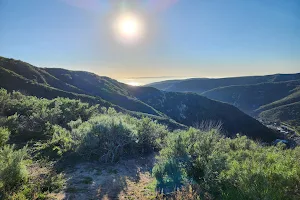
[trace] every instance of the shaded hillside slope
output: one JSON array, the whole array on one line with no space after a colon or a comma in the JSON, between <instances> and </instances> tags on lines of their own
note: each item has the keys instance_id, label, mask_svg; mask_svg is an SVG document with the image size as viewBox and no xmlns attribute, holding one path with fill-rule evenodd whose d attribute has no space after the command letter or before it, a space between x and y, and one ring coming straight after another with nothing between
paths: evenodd
<instances>
[{"instance_id":1,"label":"shaded hillside slope","mask_svg":"<svg viewBox=\"0 0 300 200\"><path fill-rule=\"evenodd\" d=\"M104 77L101 77L91 73L85 72L75 72L67 70L58 69L48 70L51 72L55 71L57 73L54 73L58 78L50 74L44 69L38 68L24 62L6 58L0 57L0 66L8 70L17 74L25 80L29 80L32 83L37 83L41 85L58 89L67 92L71 92L80 94L84 94L89 96L100 97L100 98L122 107L128 110L146 113L154 115L161 116L161 113L159 113L154 109L142 102L130 96L126 96L118 90L116 88L115 84L107 84ZM12 88L7 88L9 89L20 90L21 89L25 90L26 88L20 84L16 87L13 88L14 82L8 79L2 84L6 84ZM71 85L65 80L70 77L72 73L74 79L75 85ZM77 87L75 86L81 86L82 89ZM45 94L50 96L53 94ZM101 84L104 82L105 80L105 84ZM26 87L29 85L27 83ZM43 96L47 98L47 96Z\"/></svg>"},{"instance_id":2,"label":"shaded hillside slope","mask_svg":"<svg viewBox=\"0 0 300 200\"><path fill-rule=\"evenodd\" d=\"M231 135L241 133L253 138L269 141L275 140L277 136L260 123L231 105L211 100L196 94L188 94L172 92L163 92L154 88L140 87L134 87L123 84L107 77L103 77L87 72L79 72L61 69L50 69L46 68L42 69L33 66L23 62L10 59L1 58L0 63L3 73L0 86L10 91L15 90L20 90L26 93L40 97L51 98L59 96L80 99L87 102L94 101L103 101L120 107L132 111L160 116L166 118L170 118L185 125L191 126L202 121L222 121L223 125L224 131ZM1 66L5 65L5 69Z\"/></svg>"},{"instance_id":3,"label":"shaded hillside slope","mask_svg":"<svg viewBox=\"0 0 300 200\"><path fill-rule=\"evenodd\" d=\"M181 123L189 126L193 126L204 121L222 122L224 130L230 135L233 136L233 134L240 133L245 134L253 138L260 138L264 140L272 140L277 137L274 133L254 119L245 114L235 107L228 104L210 100L208 98L192 93L185 93L165 92L149 87L137 87L131 89L131 93L138 98L158 110L164 113L173 119Z\"/></svg>"},{"instance_id":4,"label":"shaded hillside slope","mask_svg":"<svg viewBox=\"0 0 300 200\"><path fill-rule=\"evenodd\" d=\"M296 88L298 89L292 91L295 91L291 94L277 101L275 101L269 104L262 106L256 110L254 111L257 113L263 112L263 111L275 108L280 106L287 105L293 103L300 102L300 89Z\"/></svg>"},{"instance_id":5,"label":"shaded hillside slope","mask_svg":"<svg viewBox=\"0 0 300 200\"><path fill-rule=\"evenodd\" d=\"M98 96L112 103L120 106L126 109L134 111L147 113L151 114L160 115L152 108L130 95L126 89L125 84L119 82L113 79L106 77L97 75L89 72L79 71L73 71L62 69L48 68L43 69L58 79L63 81L78 88L83 91L87 94L94 96Z\"/></svg>"},{"instance_id":6,"label":"shaded hillside slope","mask_svg":"<svg viewBox=\"0 0 300 200\"><path fill-rule=\"evenodd\" d=\"M280 106L261 112L259 115L260 118L266 121L277 122L283 122L293 127L300 133L300 101L298 102Z\"/></svg>"},{"instance_id":7,"label":"shaded hillside slope","mask_svg":"<svg viewBox=\"0 0 300 200\"><path fill-rule=\"evenodd\" d=\"M84 92L75 87L64 82L56 78L49 74L41 68L38 68L31 65L22 61L12 59L8 59L3 57L0 57L0 66L3 68L13 72L16 74L18 74L24 78L35 82L41 84L48 86L54 87L65 91L74 92L83 94Z\"/></svg>"},{"instance_id":8,"label":"shaded hillside slope","mask_svg":"<svg viewBox=\"0 0 300 200\"><path fill-rule=\"evenodd\" d=\"M229 103L237 107L246 113L253 114L252 112L257 109L261 106L271 103L292 94L294 89L300 85L300 80L291 81L270 83L264 83L252 85L230 86L215 89L202 93L202 95L212 99L224 102Z\"/></svg>"},{"instance_id":9,"label":"shaded hillside slope","mask_svg":"<svg viewBox=\"0 0 300 200\"><path fill-rule=\"evenodd\" d=\"M176 129L182 129L187 127L167 117L163 116L153 115L145 113L129 111L119 106L115 105L96 96L92 96L68 92L51 87L43 85L27 79L13 72L0 67L0 88L4 88L10 92L15 91L20 91L27 95L35 96L41 98L53 99L59 97L82 100L82 102L86 102L92 105L98 104L102 107L106 107L107 108L112 107L117 111L129 114L135 117L140 118L147 116L154 120L157 120L159 123L167 125L171 130Z\"/></svg>"},{"instance_id":10,"label":"shaded hillside slope","mask_svg":"<svg viewBox=\"0 0 300 200\"><path fill-rule=\"evenodd\" d=\"M4 88L9 91L20 91L28 95L50 99L52 99L58 97L64 97L72 99L79 99L83 101L83 102L87 102L93 104L101 104L102 106L109 107L113 107L120 111L122 109L98 97L91 96L64 91L59 89L38 83L34 81L29 80L9 70L5 69L0 66L0 88Z\"/></svg>"},{"instance_id":11,"label":"shaded hillside slope","mask_svg":"<svg viewBox=\"0 0 300 200\"><path fill-rule=\"evenodd\" d=\"M268 110L298 102L300 101L300 73L295 74L279 74L263 76L236 77L230 78L210 79L200 78L181 80L164 81L150 84L148 85L165 91L186 92L194 92L212 99L228 103L233 105L250 115L257 117L260 113ZM281 120L277 118L273 119L277 121ZM297 121L297 118L291 120Z\"/></svg>"}]
</instances>

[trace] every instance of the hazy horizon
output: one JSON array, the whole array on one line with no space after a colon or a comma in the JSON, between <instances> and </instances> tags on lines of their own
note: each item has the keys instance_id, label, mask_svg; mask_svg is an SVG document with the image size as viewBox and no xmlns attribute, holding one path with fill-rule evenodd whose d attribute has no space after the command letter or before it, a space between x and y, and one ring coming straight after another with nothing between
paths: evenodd
<instances>
[{"instance_id":1,"label":"hazy horizon","mask_svg":"<svg viewBox=\"0 0 300 200\"><path fill-rule=\"evenodd\" d=\"M295 74L300 73L300 70L293 72L289 73L285 72L267 73L263 73L259 74L254 72L251 74L239 74L233 75L235 74L229 74L226 76L208 76L210 75L204 76L155 76L127 77L117 77L98 73L92 70L89 66L85 66L77 68L64 66L59 66L55 65L51 66L44 66L31 63L25 60L20 59L11 57L7 58L20 60L22 61L41 68L59 68L76 71L85 71L89 72L94 73L100 76L104 76L109 77L115 79L120 82L131 85L136 86L141 86L157 82L172 80L180 80L196 78L217 78L215 79L222 78L242 77L251 76L261 76L277 74Z\"/></svg>"}]
</instances>

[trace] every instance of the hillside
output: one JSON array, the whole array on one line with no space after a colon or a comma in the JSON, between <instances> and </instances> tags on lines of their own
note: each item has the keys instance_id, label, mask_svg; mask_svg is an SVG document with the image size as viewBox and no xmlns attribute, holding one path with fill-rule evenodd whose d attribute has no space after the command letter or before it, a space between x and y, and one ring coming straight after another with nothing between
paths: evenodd
<instances>
[{"instance_id":1,"label":"hillside","mask_svg":"<svg viewBox=\"0 0 300 200\"><path fill-rule=\"evenodd\" d=\"M259 115L260 118L266 121L277 122L282 122L289 125L289 126L294 127L300 134L300 100L299 102L288 104L280 106L261 112Z\"/></svg>"},{"instance_id":2,"label":"hillside","mask_svg":"<svg viewBox=\"0 0 300 200\"><path fill-rule=\"evenodd\" d=\"M53 99L59 97L63 97L73 99L78 99L85 102L92 104L98 104L102 106L107 108L111 107L120 112L127 113L133 116L140 118L146 116L158 121L163 124L167 124L170 129L186 128L184 125L180 124L169 118L165 116L156 115L152 115L147 113L135 112L127 110L121 107L104 100L99 97L87 95L68 92L55 88L34 82L24 78L24 77L18 75L13 72L0 67L0 88L5 88L9 91L20 91L28 95L32 95L41 98L41 97L49 99Z\"/></svg>"},{"instance_id":3,"label":"hillside","mask_svg":"<svg viewBox=\"0 0 300 200\"><path fill-rule=\"evenodd\" d=\"M237 85L247 85L263 83L267 83L287 81L300 79L300 73L296 74L278 74L262 76L247 76L243 77L221 78L197 78L181 80L172 80L153 83L146 85L149 86L154 87L161 90L177 92L191 92L202 93L206 91L221 87Z\"/></svg>"},{"instance_id":4,"label":"hillside","mask_svg":"<svg viewBox=\"0 0 300 200\"><path fill-rule=\"evenodd\" d=\"M101 103L102 105L109 106L113 106L113 105L99 98L82 94L74 93L65 91L49 86L50 85L41 84L35 81L29 80L20 75L13 72L4 68L0 67L0 77L1 79L0 83L0 87L7 89L9 91L17 90L22 92L28 95L33 95L38 97L42 97L46 98L51 99L58 97L66 97L74 99L80 99L85 102L94 103Z\"/></svg>"},{"instance_id":5,"label":"hillside","mask_svg":"<svg viewBox=\"0 0 300 200\"><path fill-rule=\"evenodd\" d=\"M300 92L299 88L297 88L291 92L293 93L279 100L273 102L269 104L264 105L260 107L256 110L254 111L257 113L263 112L263 111L267 110L284 105L290 104L293 103L300 102Z\"/></svg>"},{"instance_id":6,"label":"hillside","mask_svg":"<svg viewBox=\"0 0 300 200\"><path fill-rule=\"evenodd\" d=\"M247 85L233 86L222 87L207 91L201 94L211 99L212 99L224 102L229 103L237 107L246 113L253 114L253 111L257 109L261 106L268 104L283 98L289 95L292 95L294 89L300 86L300 80L294 80L296 81L291 81L268 83L263 83L251 85Z\"/></svg>"},{"instance_id":7,"label":"hillside","mask_svg":"<svg viewBox=\"0 0 300 200\"><path fill-rule=\"evenodd\" d=\"M221 121L223 124L224 131L230 134L239 132L244 133L251 132L251 136L255 138L262 138L266 139L272 135L268 130L260 126L259 122L240 111L236 108L228 104L215 101L213 101L205 97L196 94L190 93L185 93L165 92L150 88L137 87L130 90L136 97L175 120L181 123L189 126L193 126L200 122L210 120L216 122ZM261 132L262 131L267 134L263 135L262 136ZM253 126L249 125L252 124Z\"/></svg>"},{"instance_id":8,"label":"hillside","mask_svg":"<svg viewBox=\"0 0 300 200\"><path fill-rule=\"evenodd\" d=\"M168 91L168 88L172 86L172 85L177 83L183 80L168 80L164 81L156 82L148 84L147 84L144 86L153 87L160 90Z\"/></svg>"},{"instance_id":9,"label":"hillside","mask_svg":"<svg viewBox=\"0 0 300 200\"><path fill-rule=\"evenodd\" d=\"M111 104L126 110L154 115L161 117L169 118L188 126L192 126L203 121L221 121L223 124L224 131L231 135L238 133L244 134L250 137L267 141L271 141L279 137L257 121L230 105L211 100L196 94L187 94L172 92L163 92L154 88L144 87L134 87L123 84L107 77L103 77L87 72L79 72L61 69L38 68L24 62L11 59L0 58L0 67L2 67L2 74L0 86L10 91L15 90L19 90L28 94L40 97L50 98L51 99L60 96L79 99L85 102L94 103L98 101L104 101Z\"/></svg>"},{"instance_id":10,"label":"hillside","mask_svg":"<svg viewBox=\"0 0 300 200\"><path fill-rule=\"evenodd\" d=\"M292 104L300 101L300 73L296 74L280 74L261 76L238 77L213 79L198 78L182 80L177 80L165 81L154 83L148 85L164 91L187 92L194 92L215 100L228 103L235 106L244 112L257 118L261 112L267 111L278 107L278 111L285 107L280 107L282 106ZM280 122L280 118L273 117L274 121ZM289 120L297 121L297 118ZM271 114L274 111L270 111Z\"/></svg>"},{"instance_id":11,"label":"hillside","mask_svg":"<svg viewBox=\"0 0 300 200\"><path fill-rule=\"evenodd\" d=\"M79 94L84 94L90 96L96 97L110 102L128 110L139 112L142 112L154 115L161 116L161 114L149 106L140 101L129 96L124 96L121 92L116 90L117 87L114 84L113 87L107 83L106 78L98 76L94 74L86 72L74 72L66 70L58 69L54 69L55 73L54 74L58 76L58 78L50 74L43 69L35 67L27 63L21 61L17 61L12 59L7 59L2 57L0 60L0 67L4 68L9 71L16 75L19 75L23 81L33 84L41 86L41 84L43 88L48 87L55 88L61 90L65 92L71 92ZM15 85L13 81L6 75L6 81L1 81L0 86L9 90L9 91L16 90L23 90L27 92L32 95L36 95L34 90L27 89L28 84L24 85L22 83ZM61 95L51 94L45 94L48 92L44 92L43 97L50 98L56 97ZM70 78L74 78L73 83L74 81L75 85L70 85L66 80L65 76ZM84 85L82 89L75 86L80 86ZM71 73L74 77L69 77ZM48 70L53 73L51 69ZM43 91L42 89L37 91ZM65 94L64 97L68 97Z\"/></svg>"}]
</instances>

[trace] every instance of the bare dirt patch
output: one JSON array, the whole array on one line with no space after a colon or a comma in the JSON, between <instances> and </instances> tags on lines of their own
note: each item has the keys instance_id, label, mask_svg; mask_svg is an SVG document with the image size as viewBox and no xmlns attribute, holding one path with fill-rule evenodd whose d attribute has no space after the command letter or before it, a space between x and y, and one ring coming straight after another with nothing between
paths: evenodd
<instances>
[{"instance_id":1,"label":"bare dirt patch","mask_svg":"<svg viewBox=\"0 0 300 200\"><path fill-rule=\"evenodd\" d=\"M98 163L91 163L91 162L79 164L65 171L65 175L67 179L67 185L63 192L56 194L50 194L51 198L58 199L78 200L93 199L108 199L106 200L115 199L151 199L155 198L155 179L151 176L151 172L154 162L154 155L143 157L136 159L123 160L116 164L112 165L102 165Z\"/></svg>"}]
</instances>

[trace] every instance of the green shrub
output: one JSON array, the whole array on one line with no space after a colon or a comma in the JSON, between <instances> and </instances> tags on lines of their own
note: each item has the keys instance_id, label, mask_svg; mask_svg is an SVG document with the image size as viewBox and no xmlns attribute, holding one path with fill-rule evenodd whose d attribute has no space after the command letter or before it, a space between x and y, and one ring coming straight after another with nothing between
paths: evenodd
<instances>
[{"instance_id":1,"label":"green shrub","mask_svg":"<svg viewBox=\"0 0 300 200\"><path fill-rule=\"evenodd\" d=\"M62 190L66 184L66 182L65 178L63 174L60 174L50 173L45 179L42 186L42 191L47 192L58 192Z\"/></svg>"},{"instance_id":2,"label":"green shrub","mask_svg":"<svg viewBox=\"0 0 300 200\"><path fill-rule=\"evenodd\" d=\"M142 153L152 152L155 149L159 149L161 146L165 137L168 133L168 132L166 127L155 122L149 118L143 118L137 122L137 134L139 147L138 147Z\"/></svg>"},{"instance_id":3,"label":"green shrub","mask_svg":"<svg viewBox=\"0 0 300 200\"><path fill-rule=\"evenodd\" d=\"M57 125L56 125L49 127L48 134L53 136L52 137L52 138L48 140L44 143L38 142L36 144L36 148L43 156L51 158L55 158L60 157L66 153L72 150L74 150L75 146L75 142L74 142L70 132L67 130Z\"/></svg>"},{"instance_id":4,"label":"green shrub","mask_svg":"<svg viewBox=\"0 0 300 200\"><path fill-rule=\"evenodd\" d=\"M80 117L79 119L78 119L75 121L70 121L68 124L69 128L74 129L78 128L82 123L82 121Z\"/></svg>"},{"instance_id":5,"label":"green shrub","mask_svg":"<svg viewBox=\"0 0 300 200\"><path fill-rule=\"evenodd\" d=\"M8 140L10 135L10 131L6 128L0 127L0 147L4 146Z\"/></svg>"},{"instance_id":6,"label":"green shrub","mask_svg":"<svg viewBox=\"0 0 300 200\"><path fill-rule=\"evenodd\" d=\"M88 122L82 124L78 129L74 130L72 134L76 137L80 138L79 143L79 152L84 155L85 158L90 158L95 157L106 162L113 162L117 160L121 156L125 154L130 153L132 145L134 145L136 140L136 134L135 130L133 126L124 122L121 118L106 115L102 115L88 121Z\"/></svg>"},{"instance_id":7,"label":"green shrub","mask_svg":"<svg viewBox=\"0 0 300 200\"><path fill-rule=\"evenodd\" d=\"M0 115L3 115L4 113L7 109L7 107L10 101L10 94L7 92L8 91L2 88L0 88Z\"/></svg>"},{"instance_id":8,"label":"green shrub","mask_svg":"<svg viewBox=\"0 0 300 200\"><path fill-rule=\"evenodd\" d=\"M66 182L65 178L63 174L57 174L53 171L49 171L48 173L44 174L43 173L43 177L30 177L28 182L24 183L17 190L17 188L10 192L5 194L5 199L14 200L18 199L22 200L35 199L48 199L47 194L54 192L58 192L62 190L65 186ZM1 200L1 195L0 198Z\"/></svg>"},{"instance_id":9,"label":"green shrub","mask_svg":"<svg viewBox=\"0 0 300 200\"><path fill-rule=\"evenodd\" d=\"M94 115L100 112L98 110L99 105L91 106L87 103L83 103L79 100L73 100L66 98L58 98L51 100L34 97L30 96L26 96L18 92L7 93L6 90L1 89L0 94L0 114L5 116L5 120L1 119L0 125L8 128L12 134L11 139L17 139L13 141L20 141L24 142L32 140L46 140L52 137L52 135L47 135L48 131L50 125L58 125L64 128L69 128L68 123L80 119L85 122Z\"/></svg>"},{"instance_id":10,"label":"green shrub","mask_svg":"<svg viewBox=\"0 0 300 200\"><path fill-rule=\"evenodd\" d=\"M145 118L140 120L117 112L113 109L108 109L108 114L99 115L81 124L71 132L72 137L77 147L77 152L85 158L95 158L107 162L114 162L122 156L148 153L160 147L163 139L168 132L165 126L160 125L148 118Z\"/></svg>"},{"instance_id":11,"label":"green shrub","mask_svg":"<svg viewBox=\"0 0 300 200\"><path fill-rule=\"evenodd\" d=\"M284 149L284 145L281 144L275 147L262 147L253 143L244 137L239 137L232 141L226 140L225 144L228 150L229 149L227 161L227 168L220 172L219 180L222 185L222 191L224 199L230 199L234 198L245 199L299 199L300 193L300 162L299 158L300 154L300 148L292 149ZM238 144L235 150L232 150L232 144Z\"/></svg>"},{"instance_id":12,"label":"green shrub","mask_svg":"<svg viewBox=\"0 0 300 200\"><path fill-rule=\"evenodd\" d=\"M299 199L300 193L300 162L299 158L300 154L300 148L290 149L285 149L283 144L276 146L263 146L243 136L238 136L234 139L224 138L214 130L206 132L190 129L190 130L169 135L166 140L166 145L161 151L156 164L153 170L153 174L158 181L158 187L166 191L173 190L180 185L191 182L195 182L200 185L203 190L210 193L218 199Z\"/></svg>"},{"instance_id":13,"label":"green shrub","mask_svg":"<svg viewBox=\"0 0 300 200\"><path fill-rule=\"evenodd\" d=\"M3 124L3 126L7 127L11 132L14 135L20 132L18 131L21 129L22 129L21 125L23 124L19 123L19 116L16 112L14 115L8 116L5 120Z\"/></svg>"},{"instance_id":14,"label":"green shrub","mask_svg":"<svg viewBox=\"0 0 300 200\"><path fill-rule=\"evenodd\" d=\"M25 147L22 149L18 150L14 150L14 146L12 146L6 145L0 149L0 191L3 193L8 193L19 188L22 184L26 182L28 178L28 174L25 163L24 159L27 154L27 148Z\"/></svg>"}]
</instances>

